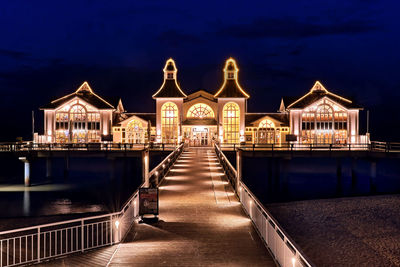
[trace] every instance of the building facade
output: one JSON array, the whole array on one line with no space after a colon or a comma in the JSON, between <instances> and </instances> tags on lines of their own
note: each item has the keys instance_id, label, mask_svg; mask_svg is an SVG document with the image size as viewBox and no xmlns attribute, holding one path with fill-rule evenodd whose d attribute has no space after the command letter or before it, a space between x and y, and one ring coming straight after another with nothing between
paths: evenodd
<instances>
[{"instance_id":1,"label":"building facade","mask_svg":"<svg viewBox=\"0 0 400 267\"><path fill-rule=\"evenodd\" d=\"M192 146L207 146L215 142L227 144L274 144L278 146L288 142L302 144L344 144L365 142L366 138L359 135L359 112L361 108L352 101L328 91L318 80L308 93L298 99L282 98L279 112L263 113L247 113L247 101L250 96L241 86L239 80L239 70L235 59L229 58L225 63L223 70L223 82L215 94L202 90L187 95L179 84L177 67L173 59L168 59L163 70L163 84L152 96L156 103L155 113L129 113L124 109L121 99L115 103L106 100L95 94L86 81L73 93L53 101L41 108L45 115L44 135L39 138L40 142L57 143L80 143L103 142L142 144L151 142L175 144L183 141Z\"/></svg>"}]
</instances>

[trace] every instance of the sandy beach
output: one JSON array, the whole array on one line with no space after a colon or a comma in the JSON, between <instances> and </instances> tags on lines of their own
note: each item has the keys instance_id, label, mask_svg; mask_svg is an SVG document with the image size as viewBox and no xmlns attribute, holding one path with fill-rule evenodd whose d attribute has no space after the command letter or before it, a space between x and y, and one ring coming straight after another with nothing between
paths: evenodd
<instances>
[{"instance_id":1,"label":"sandy beach","mask_svg":"<svg viewBox=\"0 0 400 267\"><path fill-rule=\"evenodd\" d=\"M270 204L266 207L311 260L318 266L400 266L400 195L387 195L383 196L373 196L303 201L285 203Z\"/></svg>"}]
</instances>

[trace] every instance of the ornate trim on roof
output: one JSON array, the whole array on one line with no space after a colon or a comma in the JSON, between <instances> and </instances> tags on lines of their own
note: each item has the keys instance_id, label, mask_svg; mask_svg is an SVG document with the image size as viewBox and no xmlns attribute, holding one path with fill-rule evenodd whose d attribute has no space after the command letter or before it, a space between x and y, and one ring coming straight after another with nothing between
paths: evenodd
<instances>
[{"instance_id":1,"label":"ornate trim on roof","mask_svg":"<svg viewBox=\"0 0 400 267\"><path fill-rule=\"evenodd\" d=\"M237 66L236 61L232 58L228 58L230 59L226 60L224 70L223 68L224 74L224 82L220 89L218 91L214 96L215 97L241 97L248 98L251 96L245 92L240 85L238 81L238 72L239 70Z\"/></svg>"},{"instance_id":2,"label":"ornate trim on roof","mask_svg":"<svg viewBox=\"0 0 400 267\"><path fill-rule=\"evenodd\" d=\"M177 81L177 70L175 62L172 58L171 58L166 61L166 62L165 66L163 70L164 74L164 80L162 85L158 91L152 96L153 98L164 97L174 97L183 98L187 97L187 96L180 87Z\"/></svg>"},{"instance_id":3,"label":"ornate trim on roof","mask_svg":"<svg viewBox=\"0 0 400 267\"><path fill-rule=\"evenodd\" d=\"M355 104L350 100L330 92L318 81L316 81L314 85L307 94L298 99L289 105L288 104L287 109L294 108L303 108L314 102L319 99L326 96L332 100L337 102L347 108L360 108L359 106Z\"/></svg>"}]
</instances>

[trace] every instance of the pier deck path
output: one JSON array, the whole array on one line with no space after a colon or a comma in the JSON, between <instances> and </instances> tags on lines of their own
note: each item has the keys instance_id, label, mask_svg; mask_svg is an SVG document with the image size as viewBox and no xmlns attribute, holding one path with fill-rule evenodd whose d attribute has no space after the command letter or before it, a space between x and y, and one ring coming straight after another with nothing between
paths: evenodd
<instances>
[{"instance_id":1,"label":"pier deck path","mask_svg":"<svg viewBox=\"0 0 400 267\"><path fill-rule=\"evenodd\" d=\"M214 151L210 148L186 149L180 157L169 173L160 187L160 209L159 222L153 225L143 224L135 224L124 240L118 245L48 262L44 265L65 266L207 266L276 266L273 260L254 229L250 220L245 214L231 187L228 183Z\"/></svg>"}]
</instances>

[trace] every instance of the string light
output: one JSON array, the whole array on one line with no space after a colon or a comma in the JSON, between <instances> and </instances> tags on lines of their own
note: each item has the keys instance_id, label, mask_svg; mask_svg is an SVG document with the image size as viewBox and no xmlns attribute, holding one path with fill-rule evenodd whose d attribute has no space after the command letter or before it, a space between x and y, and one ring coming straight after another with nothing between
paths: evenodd
<instances>
[{"instance_id":1,"label":"string light","mask_svg":"<svg viewBox=\"0 0 400 267\"><path fill-rule=\"evenodd\" d=\"M178 70L177 70L175 62L172 58L169 58L166 62L165 66L163 70L164 74L164 79L163 83L160 88L152 97L155 98L157 94L161 91L165 84L167 79L170 79L167 74L172 72L174 74L173 77L174 81L176 86L179 90L184 96L184 97L188 97L187 96L182 90L178 84L177 82L176 75ZM169 64L172 64L174 69L173 71L167 70L167 68Z\"/></svg>"},{"instance_id":2,"label":"string light","mask_svg":"<svg viewBox=\"0 0 400 267\"><path fill-rule=\"evenodd\" d=\"M239 70L237 67L236 61L232 58L228 58L230 59L226 60L225 66L223 70L224 72L224 82L220 89L219 90L214 96L214 97L218 97L218 95L222 92L226 85L226 83L228 79L232 79L232 77L228 77L228 75L231 71L232 70L228 70L228 66L231 65L233 65L234 69L234 75L233 79L235 80L236 85L243 94L248 98L250 97L241 87L238 82L238 76L237 74Z\"/></svg>"}]
</instances>

